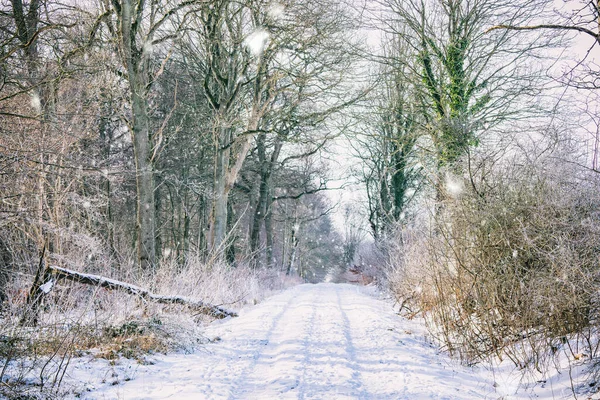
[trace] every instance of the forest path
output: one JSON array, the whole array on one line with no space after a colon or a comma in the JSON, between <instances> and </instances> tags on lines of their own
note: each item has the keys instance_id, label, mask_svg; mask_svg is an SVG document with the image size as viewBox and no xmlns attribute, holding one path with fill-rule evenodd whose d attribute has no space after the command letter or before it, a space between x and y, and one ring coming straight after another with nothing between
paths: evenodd
<instances>
[{"instance_id":1,"label":"forest path","mask_svg":"<svg viewBox=\"0 0 600 400\"><path fill-rule=\"evenodd\" d=\"M390 304L369 294L369 288L340 284L324 283L294 287L242 312L240 317L212 324L205 334L210 338L221 338L194 354L165 356L155 365L140 370L131 381L87 394L86 398L113 399L363 399L470 399L495 398L493 382L437 353L426 341L420 324L404 320L395 315Z\"/></svg>"}]
</instances>

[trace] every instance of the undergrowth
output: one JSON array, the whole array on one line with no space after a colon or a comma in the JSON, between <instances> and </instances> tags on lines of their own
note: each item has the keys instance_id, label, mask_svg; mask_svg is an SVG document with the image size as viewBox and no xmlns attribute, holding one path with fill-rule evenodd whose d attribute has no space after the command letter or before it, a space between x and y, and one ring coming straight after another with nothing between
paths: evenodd
<instances>
[{"instance_id":1,"label":"undergrowth","mask_svg":"<svg viewBox=\"0 0 600 400\"><path fill-rule=\"evenodd\" d=\"M572 357L584 355L593 359L600 356L598 351L600 268L600 183L594 174L548 173L548 164L536 167L512 166L479 180L465 181L464 189L456 196L447 196L430 221L415 225L403 231L396 248L390 251L392 267L388 277L391 289L407 316L424 315L431 331L449 352L457 355L468 365L493 357L508 358L521 368L543 370L556 361L556 355L565 350Z\"/></svg>"}]
</instances>

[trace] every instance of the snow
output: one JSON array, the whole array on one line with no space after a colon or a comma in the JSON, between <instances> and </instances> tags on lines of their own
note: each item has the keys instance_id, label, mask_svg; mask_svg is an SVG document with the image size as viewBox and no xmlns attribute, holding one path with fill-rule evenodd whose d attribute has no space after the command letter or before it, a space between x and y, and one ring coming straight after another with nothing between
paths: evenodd
<instances>
[{"instance_id":1,"label":"snow","mask_svg":"<svg viewBox=\"0 0 600 400\"><path fill-rule=\"evenodd\" d=\"M463 183L456 177L448 173L446 176L445 183L446 189L449 194L453 197L459 197L463 191L464 189Z\"/></svg>"},{"instance_id":2,"label":"snow","mask_svg":"<svg viewBox=\"0 0 600 400\"><path fill-rule=\"evenodd\" d=\"M143 52L148 55L150 55L153 53L154 47L154 46L151 41L145 41L143 45Z\"/></svg>"},{"instance_id":3,"label":"snow","mask_svg":"<svg viewBox=\"0 0 600 400\"><path fill-rule=\"evenodd\" d=\"M73 360L64 380L66 386L72 387L78 398L91 399L405 399L501 399L505 400L538 399L574 399L570 377L585 377L584 361L567 360L569 365L559 373L535 374L516 369L505 361L501 365L474 367L463 366L443 353L430 342L422 321L405 319L397 315L389 301L378 299L374 288L341 284L323 283L296 286L266 300L259 305L242 310L239 317L214 322L204 331L208 343L194 353L155 356L143 365L133 360L122 359L115 361L85 358ZM600 399L600 394L583 394L577 398ZM590 388L575 383L573 387L582 393Z\"/></svg>"},{"instance_id":4,"label":"snow","mask_svg":"<svg viewBox=\"0 0 600 400\"><path fill-rule=\"evenodd\" d=\"M271 18L276 20L281 18L284 14L285 10L285 8L282 4L275 2L270 5L268 12L268 14Z\"/></svg>"},{"instance_id":5,"label":"snow","mask_svg":"<svg viewBox=\"0 0 600 400\"><path fill-rule=\"evenodd\" d=\"M259 28L254 31L245 39L244 43L248 48L254 56L260 56L264 50L267 44L269 37L269 33L261 28Z\"/></svg>"},{"instance_id":6,"label":"snow","mask_svg":"<svg viewBox=\"0 0 600 400\"><path fill-rule=\"evenodd\" d=\"M220 399L473 399L488 398L494 391L493 381L473 369L464 367L437 352L435 347L428 343L421 323L399 319L389 303L377 299L358 286L324 283L316 285L303 285L290 289L240 313L240 317L214 323L205 332L211 342L202 351L188 355L180 354L163 356L152 366L137 366L135 371L123 372L126 382L111 382L82 397L90 399L158 399L162 398L195 399L201 398Z\"/></svg>"},{"instance_id":7,"label":"snow","mask_svg":"<svg viewBox=\"0 0 600 400\"><path fill-rule=\"evenodd\" d=\"M31 96L31 105L34 109L37 112L41 112L42 107L41 106L41 100L38 94L36 93L32 93Z\"/></svg>"},{"instance_id":8,"label":"snow","mask_svg":"<svg viewBox=\"0 0 600 400\"><path fill-rule=\"evenodd\" d=\"M54 282L51 278L50 280L39 287L39 288L43 293L48 294L51 290L53 288Z\"/></svg>"}]
</instances>

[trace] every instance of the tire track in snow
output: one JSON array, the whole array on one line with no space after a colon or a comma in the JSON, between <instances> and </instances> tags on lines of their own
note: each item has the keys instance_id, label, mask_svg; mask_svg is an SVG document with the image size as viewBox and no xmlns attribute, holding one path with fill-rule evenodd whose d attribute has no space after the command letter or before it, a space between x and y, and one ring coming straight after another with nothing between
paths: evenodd
<instances>
[{"instance_id":1,"label":"tire track in snow","mask_svg":"<svg viewBox=\"0 0 600 400\"><path fill-rule=\"evenodd\" d=\"M366 398L361 388L360 377L360 369L356 361L354 348L349 330L349 324L346 317L340 308L341 298L338 286L330 286L328 290L322 290L314 305L313 318L311 322L310 335L303 339L304 353L302 381L298 395L298 399L322 399L326 398L345 399Z\"/></svg>"},{"instance_id":2,"label":"tire track in snow","mask_svg":"<svg viewBox=\"0 0 600 400\"><path fill-rule=\"evenodd\" d=\"M354 370L351 383L357 395L361 398L366 398L367 395L362 386L362 380L359 363L357 361L357 356L355 347L353 343L351 332L351 327L349 319L343 307L339 288L336 288L337 303L343 320L343 329L345 338L346 350L349 356L350 361Z\"/></svg>"},{"instance_id":3,"label":"tire track in snow","mask_svg":"<svg viewBox=\"0 0 600 400\"><path fill-rule=\"evenodd\" d=\"M306 366L310 365L311 355L309 351L305 351L303 357L302 364L304 367L302 370L302 374L298 381L298 400L304 400L306 395L307 382L307 370ZM304 340L302 341L302 345L304 349L308 350L311 342L310 339L313 336L315 324L315 319L317 311L317 307L313 305L311 311L311 315L308 321L306 334L305 332L304 336Z\"/></svg>"},{"instance_id":4,"label":"tire track in snow","mask_svg":"<svg viewBox=\"0 0 600 400\"><path fill-rule=\"evenodd\" d=\"M294 301L294 297L290 297L278 314L277 314L272 318L270 326L266 331L266 336L255 344L255 349L251 357L251 361L238 377L234 380L235 384L231 387L229 399L232 400L243 398L239 396L238 392L248 383L246 381L251 372L255 369L261 357L261 354L264 350L263 346L267 346L275 329L286 314L290 308L291 303Z\"/></svg>"}]
</instances>

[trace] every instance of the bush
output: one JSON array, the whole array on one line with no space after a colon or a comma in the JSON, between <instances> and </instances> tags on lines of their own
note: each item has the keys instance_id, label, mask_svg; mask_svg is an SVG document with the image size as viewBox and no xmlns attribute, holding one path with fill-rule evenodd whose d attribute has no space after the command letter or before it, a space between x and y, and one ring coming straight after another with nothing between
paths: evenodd
<instances>
[{"instance_id":1,"label":"bush","mask_svg":"<svg viewBox=\"0 0 600 400\"><path fill-rule=\"evenodd\" d=\"M393 290L405 309L423 312L440 339L451 352L457 352L466 362L475 362L492 353L500 357L509 356L518 366L532 363L537 367L544 359L548 349L556 349L574 337L588 344L588 354L596 353L592 336L598 325L598 291L600 284L600 187L596 177L579 174L576 178L569 179L550 174L547 168L513 167L492 176L486 176L487 182L478 181L479 189L466 188L456 198L449 197L438 210L430 229L405 233L402 258L397 258L390 278Z\"/></svg>"}]
</instances>

